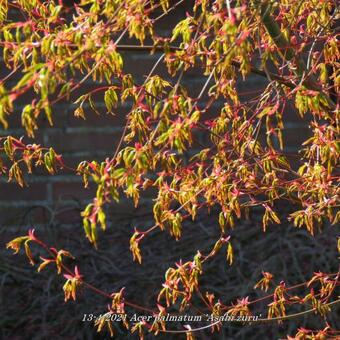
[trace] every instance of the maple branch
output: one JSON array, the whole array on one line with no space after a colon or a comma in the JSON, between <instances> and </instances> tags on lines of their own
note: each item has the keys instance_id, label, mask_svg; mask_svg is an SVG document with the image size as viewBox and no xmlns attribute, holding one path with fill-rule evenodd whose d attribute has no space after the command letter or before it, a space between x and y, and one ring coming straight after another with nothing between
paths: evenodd
<instances>
[{"instance_id":1,"label":"maple branch","mask_svg":"<svg viewBox=\"0 0 340 340\"><path fill-rule=\"evenodd\" d=\"M160 51L164 52L164 46L142 45L144 46L138 45L116 45L116 49L119 51L126 51L143 52ZM273 73L269 72L270 78L290 88L295 88L295 85L286 80L285 78ZM250 64L250 71L255 74L267 78L266 72ZM168 49L173 52L178 51L182 51L183 49L179 47L175 46L167 46ZM239 69L241 66L241 62L232 59L231 64Z\"/></svg>"},{"instance_id":2,"label":"maple branch","mask_svg":"<svg viewBox=\"0 0 340 340\"><path fill-rule=\"evenodd\" d=\"M308 71L307 67L304 61L300 55L296 54L296 52L290 45L286 38L283 34L278 24L272 15L272 7L267 1L260 3L260 15L262 23L271 38L275 44L278 48L278 52L282 59L291 62L295 61L296 67L294 70L294 72L299 78L302 84L311 90L318 91L324 95L331 109L335 109L335 104L332 100L322 89L319 85L316 78L312 73Z\"/></svg>"}]
</instances>

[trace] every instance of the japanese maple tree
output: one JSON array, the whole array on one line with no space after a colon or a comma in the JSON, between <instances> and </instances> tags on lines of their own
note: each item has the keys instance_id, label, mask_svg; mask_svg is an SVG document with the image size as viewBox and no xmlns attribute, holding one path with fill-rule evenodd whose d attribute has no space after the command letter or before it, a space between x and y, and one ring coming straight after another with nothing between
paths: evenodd
<instances>
[{"instance_id":1,"label":"japanese maple tree","mask_svg":"<svg viewBox=\"0 0 340 340\"><path fill-rule=\"evenodd\" d=\"M279 0L195 0L183 20L179 21L169 36L159 36L156 32L158 20L169 15L185 1L154 0L82 0L70 7L61 1L41 0L0 0L0 43L7 72L0 81L0 121L5 128L18 100L30 92L33 97L22 109L21 121L28 137L34 137L39 127L39 117L45 114L51 126L58 117L53 108L58 102L76 98L74 116L86 120L85 103L95 110L99 99L104 101L108 112L114 114L116 107L133 102L128 115L122 118L126 123L112 156L100 162L84 160L73 171L83 178L85 188L91 180L98 188L93 200L82 212L84 235L94 247L98 246L97 230L106 228L105 207L124 195L132 199L136 207L145 192L156 189L157 194L153 204L154 226L135 230L130 239L130 249L136 262L141 263L144 255L139 246L148 240L149 235L159 229L179 240L187 219L193 220L203 211L219 210L215 220L220 229L220 236L211 250L194 252L191 261L177 263L167 270L155 306L141 306L124 298L124 290L115 293L105 292L86 280L75 264L74 269L66 266L63 261L65 257L73 258L69 251L48 246L33 230L7 243L16 253L23 247L32 265L40 270L55 270L65 278L65 300L76 300L78 288L84 287L108 298L109 307L95 323L99 331L106 327L113 336L115 327L108 315L120 313L124 316L131 310L150 311L156 316L165 316L169 310L184 313L192 304L194 296L201 299L208 313L215 315L250 316L255 302L245 297L223 305L222 297L200 290L200 282L206 262L224 251L228 265L233 263L233 240L228 233L255 208L262 208L263 238L269 225L283 223L278 204L288 202L293 207L288 219L298 228L306 228L311 235L321 232L324 224L337 224L340 218L339 207L339 103L337 95L340 86L338 32L335 22L340 18L336 0ZM325 317L325 323L319 330L299 329L295 337L301 339L331 337L335 332L326 321L332 306L337 304L336 287L339 283L339 273L317 273L307 281L288 288L284 282L274 284L272 273L265 272L255 287L272 293L265 296L268 306L267 315L259 321L282 321L296 316L289 313L292 305L301 305L301 313L318 313ZM27 144L24 139L1 137L0 173L21 186L25 185L24 172L31 173L34 167L43 167L52 175L70 168L56 149L38 144ZM301 146L298 159L287 157L284 147L284 116L289 109L307 122L312 135ZM122 53L137 50L160 54L143 83L138 83L133 74L124 73ZM191 339L196 335L194 325L175 328L160 318L151 323L144 321L133 323L122 317L124 327L143 336L144 332L163 333L181 332ZM236 82L247 82L251 73L266 78L269 84L249 101L240 100ZM194 97L181 81L187 72L194 68L207 78L204 85ZM35 263L30 250L41 246L46 252L40 263ZM78 95L87 80L94 80L93 89ZM220 331L221 321L207 323L207 327L216 332ZM157 67L164 63L168 73L166 77L158 74ZM305 294L299 297L291 292L297 287L305 287ZM205 145L198 141L202 134L209 135ZM10 82L13 74L21 76L16 84ZM223 101L223 107L217 110L213 105L217 101Z\"/></svg>"}]
</instances>

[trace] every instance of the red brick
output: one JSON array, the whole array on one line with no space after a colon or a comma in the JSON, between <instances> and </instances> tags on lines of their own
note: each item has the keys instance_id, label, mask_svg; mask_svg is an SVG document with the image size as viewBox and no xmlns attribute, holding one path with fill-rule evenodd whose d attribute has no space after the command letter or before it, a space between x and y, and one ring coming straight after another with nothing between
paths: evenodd
<instances>
[{"instance_id":1,"label":"red brick","mask_svg":"<svg viewBox=\"0 0 340 340\"><path fill-rule=\"evenodd\" d=\"M147 76L154 66L162 54L158 52L151 55L149 51L142 51L134 52L134 54L130 51L125 51L127 52L122 51L121 53L124 61L123 68L124 73L131 73L135 80L144 76ZM158 64L157 69L155 73L161 76L168 76L167 69L163 63Z\"/></svg>"},{"instance_id":2,"label":"red brick","mask_svg":"<svg viewBox=\"0 0 340 340\"><path fill-rule=\"evenodd\" d=\"M88 151L105 150L110 151L114 150L116 143L119 138L119 134L107 133L103 132L99 133L94 132L88 133L67 133L67 132L51 130L49 137L48 145L53 147L58 153L68 152L83 151Z\"/></svg>"},{"instance_id":3,"label":"red brick","mask_svg":"<svg viewBox=\"0 0 340 340\"><path fill-rule=\"evenodd\" d=\"M45 224L49 222L50 216L50 212L42 205L32 203L32 206L22 206L18 205L8 206L9 205L3 206L0 203L0 225L5 226L25 226L25 231L29 227L34 227L34 224Z\"/></svg>"},{"instance_id":4,"label":"red brick","mask_svg":"<svg viewBox=\"0 0 340 340\"><path fill-rule=\"evenodd\" d=\"M23 201L46 200L47 198L46 183L29 183L27 187L21 188L17 183L12 183L0 182L0 201L6 201L4 202L13 201Z\"/></svg>"},{"instance_id":5,"label":"red brick","mask_svg":"<svg viewBox=\"0 0 340 340\"><path fill-rule=\"evenodd\" d=\"M82 232L82 221L81 212L85 206L85 205L77 207L68 205L70 206L64 207L56 214L56 221L63 224L71 224L76 225L79 229L76 231Z\"/></svg>"},{"instance_id":6,"label":"red brick","mask_svg":"<svg viewBox=\"0 0 340 340\"><path fill-rule=\"evenodd\" d=\"M81 200L87 200L92 199L95 195L95 186L90 183L89 188L85 189L83 183L79 181L80 182L62 182L62 178L60 182L56 182L52 184L53 200L61 200L65 199L70 200L74 199Z\"/></svg>"}]
</instances>

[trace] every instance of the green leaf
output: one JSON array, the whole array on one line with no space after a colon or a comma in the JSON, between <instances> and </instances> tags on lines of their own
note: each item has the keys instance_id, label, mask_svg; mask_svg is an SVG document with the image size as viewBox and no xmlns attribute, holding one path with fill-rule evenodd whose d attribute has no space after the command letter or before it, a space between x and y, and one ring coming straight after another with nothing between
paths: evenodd
<instances>
[{"instance_id":1,"label":"green leaf","mask_svg":"<svg viewBox=\"0 0 340 340\"><path fill-rule=\"evenodd\" d=\"M112 109L117 106L118 101L118 97L116 91L115 92L115 87L112 87L105 91L104 99L106 107L108 111L108 112L112 112Z\"/></svg>"}]
</instances>

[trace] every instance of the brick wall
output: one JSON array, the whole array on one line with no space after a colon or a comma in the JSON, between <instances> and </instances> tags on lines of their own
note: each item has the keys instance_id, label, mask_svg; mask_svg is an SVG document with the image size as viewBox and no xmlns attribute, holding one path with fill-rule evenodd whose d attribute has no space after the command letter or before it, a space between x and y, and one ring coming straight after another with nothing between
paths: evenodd
<instances>
[{"instance_id":1,"label":"brick wall","mask_svg":"<svg viewBox=\"0 0 340 340\"><path fill-rule=\"evenodd\" d=\"M67 170L60 172L55 176L50 176L41 170L34 170L33 174L26 177L28 187L21 188L14 184L6 182L6 178L0 176L0 225L4 227L33 225L36 227L45 223L57 213L57 217L60 222L67 224L80 223L79 213L87 201L91 200L94 194L94 188L84 189L80 177ZM53 107L55 125L51 128L43 118L40 122L40 129L37 134L35 142L40 143L45 146L52 146L58 153L62 153L68 166L75 167L81 160L102 160L112 155L121 135L129 107L128 102L124 107L117 109L114 116L105 114L97 115L88 108L85 121L73 116L74 106L71 102L62 102ZM286 151L293 153L309 135L307 124L298 117L291 107L288 107L284 116L285 126L284 134ZM160 54L149 55L145 52L124 52L124 71L135 75L137 80L140 84L158 58ZM24 136L25 133L20 124L21 109L30 98L26 96L15 105L15 113L9 118L10 126L8 130L0 129L0 135ZM266 79L258 76L249 76L245 82L239 80L238 87L243 99L248 99L267 84ZM185 17L185 13L188 9L188 4L180 7L174 12L160 21L157 34L167 36L178 20ZM185 76L182 83L188 88L190 94L197 95L207 78L196 69L188 72ZM119 204L113 204L110 208L110 212L117 217L130 216L134 209L129 201L124 201ZM217 101L211 109L212 117L223 103ZM162 75L166 75L165 68L161 66L156 71ZM90 88L94 84L87 81L84 88ZM104 111L104 103L98 103L99 110ZM202 135L202 141L210 137ZM8 72L1 68L1 74ZM25 137L26 142L33 141Z\"/></svg>"}]
</instances>

